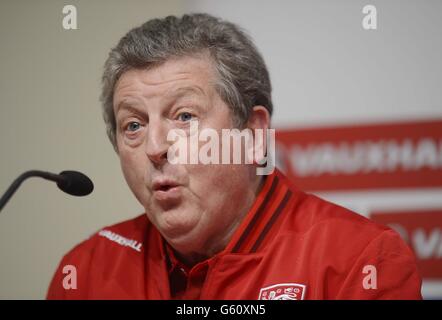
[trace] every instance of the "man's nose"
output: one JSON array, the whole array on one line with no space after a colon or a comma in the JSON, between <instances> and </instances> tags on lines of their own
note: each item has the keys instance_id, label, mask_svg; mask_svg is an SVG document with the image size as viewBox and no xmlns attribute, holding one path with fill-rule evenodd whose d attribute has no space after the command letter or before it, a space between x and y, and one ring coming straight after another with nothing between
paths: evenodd
<instances>
[{"instance_id":1,"label":"man's nose","mask_svg":"<svg viewBox=\"0 0 442 320\"><path fill-rule=\"evenodd\" d=\"M167 136L168 132L167 126L159 121L149 123L145 144L145 150L146 154L151 161L156 164L162 164L167 161L167 152L170 145L167 140Z\"/></svg>"}]
</instances>

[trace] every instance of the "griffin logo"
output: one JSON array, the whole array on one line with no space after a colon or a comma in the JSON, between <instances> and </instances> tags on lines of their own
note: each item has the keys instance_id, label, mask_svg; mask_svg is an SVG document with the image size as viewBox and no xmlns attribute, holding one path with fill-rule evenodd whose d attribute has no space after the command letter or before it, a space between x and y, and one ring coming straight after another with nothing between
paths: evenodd
<instances>
[{"instance_id":1,"label":"griffin logo","mask_svg":"<svg viewBox=\"0 0 442 320\"><path fill-rule=\"evenodd\" d=\"M280 284L276 284L261 289L258 300L303 300L306 290L306 286L302 284L292 283L284 283Z\"/></svg>"}]
</instances>

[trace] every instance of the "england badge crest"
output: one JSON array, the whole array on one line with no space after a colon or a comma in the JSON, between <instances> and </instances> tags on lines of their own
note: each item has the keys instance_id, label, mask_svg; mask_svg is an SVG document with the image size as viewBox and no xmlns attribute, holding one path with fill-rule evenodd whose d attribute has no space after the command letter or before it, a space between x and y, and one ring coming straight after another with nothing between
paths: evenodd
<instances>
[{"instance_id":1,"label":"england badge crest","mask_svg":"<svg viewBox=\"0 0 442 320\"><path fill-rule=\"evenodd\" d=\"M302 284L292 283L284 283L280 284L276 284L261 289L258 300L303 300L306 290L306 286Z\"/></svg>"}]
</instances>

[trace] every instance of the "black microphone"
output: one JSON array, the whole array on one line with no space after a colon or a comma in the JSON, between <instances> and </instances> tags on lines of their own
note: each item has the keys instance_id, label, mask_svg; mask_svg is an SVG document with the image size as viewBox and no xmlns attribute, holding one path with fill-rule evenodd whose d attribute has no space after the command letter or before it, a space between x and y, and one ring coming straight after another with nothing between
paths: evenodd
<instances>
[{"instance_id":1,"label":"black microphone","mask_svg":"<svg viewBox=\"0 0 442 320\"><path fill-rule=\"evenodd\" d=\"M30 170L22 174L16 179L13 182L3 195L0 200L0 212L24 180L31 177L40 177L52 181L56 182L57 186L63 191L71 195L76 196L85 196L89 194L93 191L94 187L93 183L87 176L82 173L75 171L63 171L58 174L36 170Z\"/></svg>"}]
</instances>

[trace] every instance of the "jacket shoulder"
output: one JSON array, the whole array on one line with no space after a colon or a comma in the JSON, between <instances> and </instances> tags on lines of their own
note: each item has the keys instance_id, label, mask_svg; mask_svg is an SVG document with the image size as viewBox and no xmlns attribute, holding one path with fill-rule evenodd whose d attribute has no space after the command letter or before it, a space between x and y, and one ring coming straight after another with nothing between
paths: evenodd
<instances>
[{"instance_id":1,"label":"jacket shoulder","mask_svg":"<svg viewBox=\"0 0 442 320\"><path fill-rule=\"evenodd\" d=\"M64 258L71 260L78 256L91 255L99 246L112 246L116 245L125 246L130 245L130 239L138 242L142 241L148 222L147 216L143 214L134 218L123 221L112 225L106 226L102 228L93 234L87 239L78 244L65 255Z\"/></svg>"},{"instance_id":2,"label":"jacket shoulder","mask_svg":"<svg viewBox=\"0 0 442 320\"><path fill-rule=\"evenodd\" d=\"M301 191L297 191L302 199L293 213L292 217L298 230L302 230L306 231L317 228L326 228L333 227L336 231L340 231L334 236L351 236L357 238L366 237L364 238L373 239L382 233L389 230L393 232L389 227L377 223L362 215L336 204L323 199L314 195L305 193Z\"/></svg>"},{"instance_id":3,"label":"jacket shoulder","mask_svg":"<svg viewBox=\"0 0 442 320\"><path fill-rule=\"evenodd\" d=\"M291 222L287 224L291 226L290 233L297 239L302 239L300 251L305 251L311 253L306 258L315 269L318 265L323 266L325 271L320 278L324 291L322 297L345 299L421 299L420 291L421 281L413 252L395 231L388 227L377 223L348 209L332 203L313 195L303 193L299 204L290 216ZM377 290L367 290L364 282L370 270L377 270ZM318 268L317 273L321 274Z\"/></svg>"},{"instance_id":4,"label":"jacket shoulder","mask_svg":"<svg viewBox=\"0 0 442 320\"><path fill-rule=\"evenodd\" d=\"M50 284L47 296L48 299L86 299L87 297L89 278L92 269L97 268L97 264L105 264L105 261L98 261L99 259L93 259L98 255L115 256L123 254L130 254L141 251L142 242L148 225L147 215L143 214L134 218L105 227L96 232L87 239L75 246L67 253L63 257L59 264ZM75 272L78 290L66 290L66 279L74 269Z\"/></svg>"}]
</instances>

